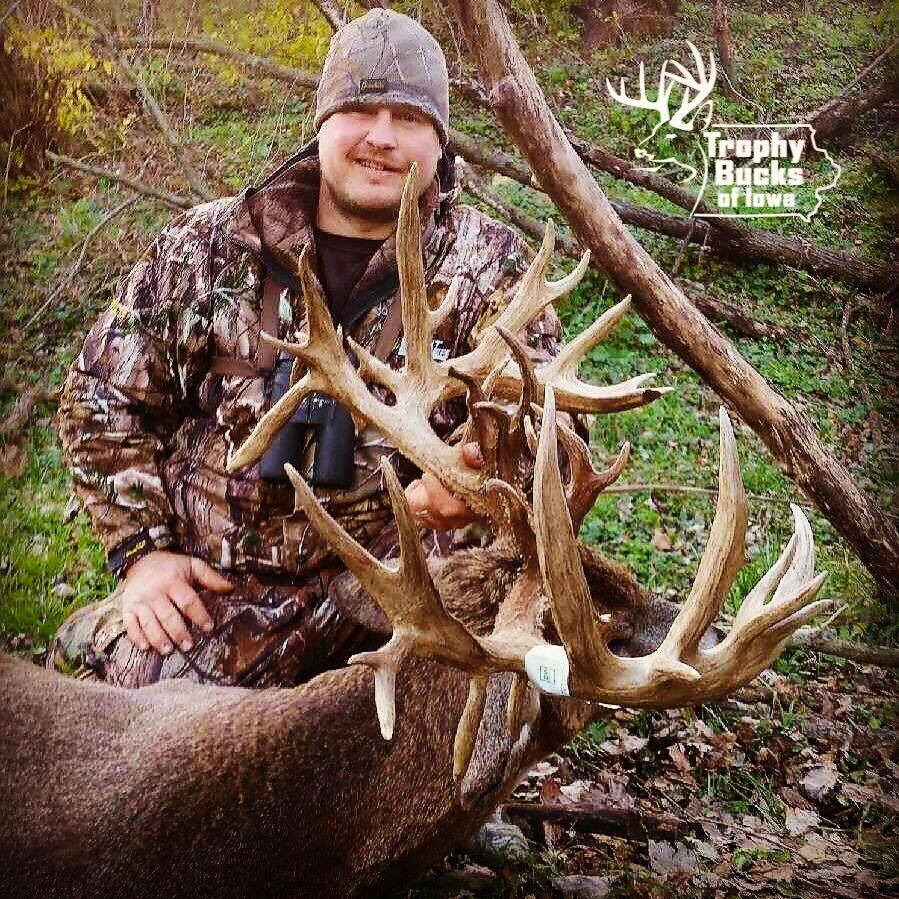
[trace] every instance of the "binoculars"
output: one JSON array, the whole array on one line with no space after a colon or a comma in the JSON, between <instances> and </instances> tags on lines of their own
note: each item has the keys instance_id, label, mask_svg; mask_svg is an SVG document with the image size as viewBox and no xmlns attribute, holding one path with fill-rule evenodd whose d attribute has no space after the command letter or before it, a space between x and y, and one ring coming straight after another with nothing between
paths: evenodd
<instances>
[{"instance_id":1,"label":"binoculars","mask_svg":"<svg viewBox=\"0 0 899 899\"><path fill-rule=\"evenodd\" d=\"M310 483L317 486L348 488L353 482L355 429L350 413L332 398L322 393L313 393L305 397L266 451L260 462L261 478L270 481L288 481L284 468L286 462L300 468L310 444L314 441L313 469ZM282 353L278 358L272 390L272 401L277 402L289 388L293 358Z\"/></svg>"}]
</instances>

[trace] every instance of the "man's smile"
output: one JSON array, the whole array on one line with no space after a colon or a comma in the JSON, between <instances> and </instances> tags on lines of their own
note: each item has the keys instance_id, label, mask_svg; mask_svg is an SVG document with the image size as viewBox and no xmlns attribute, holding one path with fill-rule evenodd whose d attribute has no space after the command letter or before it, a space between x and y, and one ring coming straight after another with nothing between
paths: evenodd
<instances>
[{"instance_id":1,"label":"man's smile","mask_svg":"<svg viewBox=\"0 0 899 899\"><path fill-rule=\"evenodd\" d=\"M360 166L375 171L399 174L402 170L398 168L390 166L382 161L367 159L354 159L353 161Z\"/></svg>"}]
</instances>

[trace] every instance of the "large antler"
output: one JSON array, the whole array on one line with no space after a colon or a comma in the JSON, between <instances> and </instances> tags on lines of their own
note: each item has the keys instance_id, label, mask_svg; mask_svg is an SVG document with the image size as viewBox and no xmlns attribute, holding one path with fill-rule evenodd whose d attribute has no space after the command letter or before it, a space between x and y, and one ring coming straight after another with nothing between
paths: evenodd
<instances>
[{"instance_id":1,"label":"large antler","mask_svg":"<svg viewBox=\"0 0 899 899\"><path fill-rule=\"evenodd\" d=\"M690 594L662 644L650 656L622 659L608 649L610 625L594 616L556 459L553 396L549 390L535 468L534 497L536 534L540 565L557 629L565 648L556 677L560 684L560 693L622 705L666 707L691 704L722 696L750 680L777 656L786 637L828 605L829 601L812 602L826 575L814 576L814 549L809 523L798 506L792 505L795 533L782 556L746 598L727 638L712 649L700 649L700 639L717 615L743 562L747 510L732 427L723 406L720 412L719 497L714 521Z\"/></svg>"},{"instance_id":2,"label":"large antler","mask_svg":"<svg viewBox=\"0 0 899 899\"><path fill-rule=\"evenodd\" d=\"M557 282L545 281L554 242L554 229L550 222L539 253L524 276L515 296L475 350L443 363L431 359L431 338L456 301L461 280L455 280L439 310L430 310L424 285L414 163L404 189L397 231L397 254L407 357L403 367L395 371L350 338L346 339L358 362L358 371L349 363L313 272L308 245L299 256L299 275L308 311L309 333L304 343L286 343L265 335L267 340L305 363L309 372L284 394L229 461L229 472L258 460L305 396L316 391L327 393L350 410L358 426L368 422L393 439L398 449L424 470L439 472L446 486L464 499L475 512L489 513L484 496L485 475L463 465L460 447L445 444L428 425L429 412L437 403L465 394L468 383L492 381L494 398L516 398L522 389L522 374L501 332L518 333L550 303L574 288L587 269L588 253L574 271ZM582 382L577 375L577 361L609 334L627 310L626 300L611 309L554 360L534 367L534 401L542 402L544 384L553 385L566 412L609 412L644 405L671 389L641 386L653 375L642 375L617 385L603 387ZM386 405L367 389L370 381L386 387L395 397L395 405Z\"/></svg>"},{"instance_id":3,"label":"large antler","mask_svg":"<svg viewBox=\"0 0 899 899\"><path fill-rule=\"evenodd\" d=\"M487 677L502 670L516 675L506 719L514 732L526 676L547 692L633 706L676 706L721 696L747 682L776 656L786 637L827 603L811 601L825 577L813 575L814 554L810 528L802 512L794 506L795 534L781 557L745 600L725 641L711 649L700 649L700 639L717 614L744 559L746 504L730 421L722 408L720 416L720 487L716 514L690 596L658 650L642 658L621 658L610 651L611 616L597 614L582 566L575 532L600 491L618 476L627 460L627 444L607 471L594 470L587 445L566 426L556 427L557 392L575 409L596 402L592 387L577 379L576 361L621 319L624 303L612 308L551 363L534 366L514 335L576 279L571 276L552 285L545 280L552 228L514 300L478 349L445 365L430 360L432 330L447 315L455 289L437 311L427 307L412 170L403 195L397 240L407 357L404 369L395 372L350 340L360 368L352 368L310 269L308 248L300 257L300 274L309 314L309 337L303 345L272 341L301 360L309 370L263 420L232 461L231 469L257 458L302 397L312 391L325 391L347 407L358 422L370 422L393 439L399 450L488 517L500 538L510 539L521 564L489 635L475 636L445 610L428 569L417 530L397 478L386 460L382 465L398 528L400 556L396 565L383 564L354 541L320 505L297 471L287 465L298 505L385 612L394 630L387 646L349 661L374 668L376 708L384 737L392 736L395 719L394 694L397 671L406 653L435 657L470 673L470 696L457 730L454 768L458 777L466 770L484 705ZM464 465L458 446L445 445L427 424L433 402L466 390L470 433L481 442L485 465L479 472ZM546 603L562 645L550 645L541 634ZM365 385L371 379L391 389L396 404L383 404ZM602 408L613 408L625 396L639 393L632 380L629 387ZM569 476L564 483L558 459L561 442ZM515 390L513 407L500 402ZM642 403L659 393L643 390Z\"/></svg>"}]
</instances>

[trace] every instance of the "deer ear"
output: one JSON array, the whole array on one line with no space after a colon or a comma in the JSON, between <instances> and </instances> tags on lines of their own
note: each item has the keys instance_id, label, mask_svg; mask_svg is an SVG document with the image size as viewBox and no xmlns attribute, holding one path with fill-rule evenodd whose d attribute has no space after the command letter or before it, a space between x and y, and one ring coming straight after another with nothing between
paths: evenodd
<instances>
[{"instance_id":1,"label":"deer ear","mask_svg":"<svg viewBox=\"0 0 899 899\"><path fill-rule=\"evenodd\" d=\"M389 637L393 629L384 613L350 571L346 571L333 579L328 586L328 598L342 615L379 635Z\"/></svg>"}]
</instances>

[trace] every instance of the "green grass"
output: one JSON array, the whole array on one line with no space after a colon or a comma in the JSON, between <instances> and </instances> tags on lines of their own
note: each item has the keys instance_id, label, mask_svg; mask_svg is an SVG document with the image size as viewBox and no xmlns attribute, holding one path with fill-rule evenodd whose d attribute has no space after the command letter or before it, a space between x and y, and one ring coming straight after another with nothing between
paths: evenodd
<instances>
[{"instance_id":1,"label":"green grass","mask_svg":"<svg viewBox=\"0 0 899 899\"><path fill-rule=\"evenodd\" d=\"M28 432L30 450L26 471L16 479L0 476L0 570L3 576L0 585L0 636L6 642L17 640L21 649L36 656L43 653L57 627L70 612L86 602L102 598L112 589L113 580L103 567L103 553L83 514L69 522L66 511L70 494L69 477L61 462L58 443L48 435L46 425L39 421ZM72 594L57 592L60 585L68 585Z\"/></svg>"}]
</instances>

